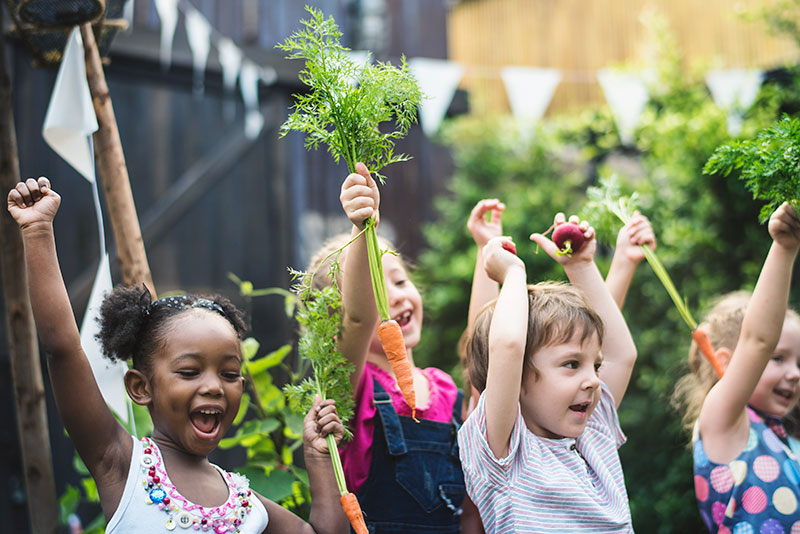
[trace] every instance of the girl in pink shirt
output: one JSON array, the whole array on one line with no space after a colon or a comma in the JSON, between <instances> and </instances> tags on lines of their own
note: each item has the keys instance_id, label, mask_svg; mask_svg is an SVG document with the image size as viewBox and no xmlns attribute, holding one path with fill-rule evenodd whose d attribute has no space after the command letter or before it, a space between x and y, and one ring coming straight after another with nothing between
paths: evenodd
<instances>
[{"instance_id":1,"label":"girl in pink shirt","mask_svg":"<svg viewBox=\"0 0 800 534\"><path fill-rule=\"evenodd\" d=\"M309 271L317 273L315 285L328 284L328 270L323 263L330 254L352 239L339 260L342 270L343 321L339 349L354 366L351 380L356 406L352 427L354 438L342 451L342 461L349 490L357 495L371 532L417 532L436 533L483 532L476 510L466 497L456 435L462 421L463 396L449 375L435 368L421 369L414 366L413 350L419 341L422 323L422 300L401 258L393 254L384 254L382 258L390 315L400 325L411 365L416 397L416 422L411 416L411 409L401 394L391 367L376 335L379 320L371 286L365 237L360 233L368 219L378 217L379 193L376 185L365 165L358 163L357 172L348 175L342 186L340 199L344 210L353 225L350 236L339 236L323 248L312 261ZM393 249L389 243L383 241L380 247Z\"/></svg>"}]
</instances>

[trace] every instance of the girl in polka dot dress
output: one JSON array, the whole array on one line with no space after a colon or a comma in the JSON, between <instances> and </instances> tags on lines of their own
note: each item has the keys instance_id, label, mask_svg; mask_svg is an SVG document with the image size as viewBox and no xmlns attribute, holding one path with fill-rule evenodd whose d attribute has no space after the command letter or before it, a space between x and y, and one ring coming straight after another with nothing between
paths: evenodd
<instances>
[{"instance_id":1,"label":"girl in polka dot dress","mask_svg":"<svg viewBox=\"0 0 800 534\"><path fill-rule=\"evenodd\" d=\"M712 368L693 345L690 352L691 373L679 381L675 396L686 406L685 422L693 422L694 486L701 515L710 532L723 534L800 534L800 467L786 440L786 433L781 421L795 406L800 398L800 317L787 308L792 269L800 244L800 219L787 203L773 213L768 226L773 242L752 295L742 292L732 293L719 300L701 326L707 333L725 370L723 377L718 379Z\"/></svg>"}]
</instances>

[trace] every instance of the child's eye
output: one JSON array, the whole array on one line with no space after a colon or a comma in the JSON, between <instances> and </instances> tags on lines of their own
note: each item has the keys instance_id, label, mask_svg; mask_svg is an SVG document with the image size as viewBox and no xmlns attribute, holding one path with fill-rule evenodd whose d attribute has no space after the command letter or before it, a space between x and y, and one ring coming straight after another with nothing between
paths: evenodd
<instances>
[{"instance_id":1,"label":"child's eye","mask_svg":"<svg viewBox=\"0 0 800 534\"><path fill-rule=\"evenodd\" d=\"M407 280L397 280L399 281L395 281L394 285L398 287L402 287L406 284Z\"/></svg>"},{"instance_id":2,"label":"child's eye","mask_svg":"<svg viewBox=\"0 0 800 534\"><path fill-rule=\"evenodd\" d=\"M573 361L568 361L563 364L566 367L570 369L577 369L579 366L579 362L575 360L571 360Z\"/></svg>"},{"instance_id":3,"label":"child's eye","mask_svg":"<svg viewBox=\"0 0 800 534\"><path fill-rule=\"evenodd\" d=\"M784 361L784 357L781 355L777 354L772 357L772 360L778 363L782 363Z\"/></svg>"},{"instance_id":4,"label":"child's eye","mask_svg":"<svg viewBox=\"0 0 800 534\"><path fill-rule=\"evenodd\" d=\"M175 372L183 377L193 377L198 375L199 374L197 371L193 370L179 370Z\"/></svg>"},{"instance_id":5,"label":"child's eye","mask_svg":"<svg viewBox=\"0 0 800 534\"><path fill-rule=\"evenodd\" d=\"M595 373L598 373L602 366L602 363L597 363L594 365Z\"/></svg>"},{"instance_id":6,"label":"child's eye","mask_svg":"<svg viewBox=\"0 0 800 534\"><path fill-rule=\"evenodd\" d=\"M242 375L238 372L225 372L224 374L223 372L223 377L228 380L234 381L240 379Z\"/></svg>"}]
</instances>

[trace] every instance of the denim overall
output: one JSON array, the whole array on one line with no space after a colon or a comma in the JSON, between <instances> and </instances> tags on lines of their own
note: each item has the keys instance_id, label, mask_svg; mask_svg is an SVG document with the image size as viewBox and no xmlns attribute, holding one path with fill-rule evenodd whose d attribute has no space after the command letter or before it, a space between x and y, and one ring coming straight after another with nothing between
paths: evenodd
<instances>
[{"instance_id":1,"label":"denim overall","mask_svg":"<svg viewBox=\"0 0 800 534\"><path fill-rule=\"evenodd\" d=\"M368 478L357 494L370 534L394 533L460 533L461 503L466 494L456 435L461 425L461 412L463 393L459 390L454 406L451 423L422 420L418 423L408 416L399 416L393 407L391 398L378 381L373 379L375 404L379 417L375 418L371 464Z\"/></svg>"}]
</instances>

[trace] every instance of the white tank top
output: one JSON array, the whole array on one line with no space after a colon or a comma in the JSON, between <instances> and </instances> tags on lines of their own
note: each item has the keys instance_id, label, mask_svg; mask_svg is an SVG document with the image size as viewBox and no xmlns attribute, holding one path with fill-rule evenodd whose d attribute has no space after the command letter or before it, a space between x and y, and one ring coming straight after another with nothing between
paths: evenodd
<instances>
[{"instance_id":1,"label":"white tank top","mask_svg":"<svg viewBox=\"0 0 800 534\"><path fill-rule=\"evenodd\" d=\"M147 437L140 441L134 440L131 463L125 488L120 502L106 528L106 534L155 534L173 531L177 533L240 534L262 534L268 523L268 513L258 497L249 490L249 483L245 477L234 473L229 473L212 464L222 475L229 487L229 497L223 505L213 508L196 505L180 495L168 477L158 446Z\"/></svg>"}]
</instances>

